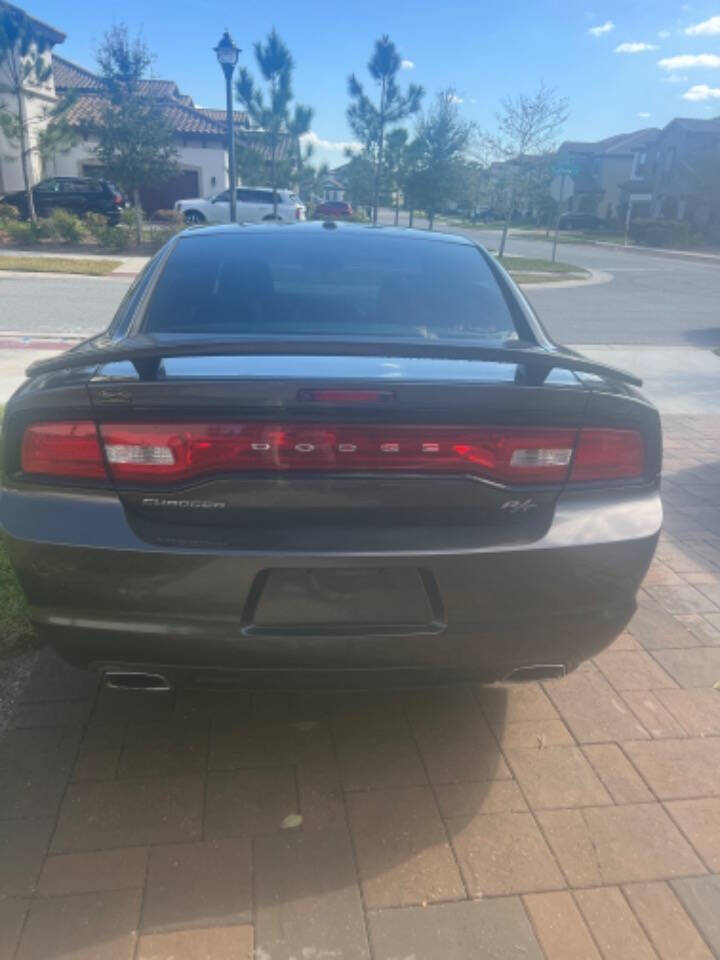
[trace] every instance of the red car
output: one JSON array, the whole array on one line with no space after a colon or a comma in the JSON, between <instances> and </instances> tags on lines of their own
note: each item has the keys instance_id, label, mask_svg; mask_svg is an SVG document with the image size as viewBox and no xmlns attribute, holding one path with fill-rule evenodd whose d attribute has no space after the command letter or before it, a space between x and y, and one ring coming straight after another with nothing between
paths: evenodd
<instances>
[{"instance_id":1,"label":"red car","mask_svg":"<svg viewBox=\"0 0 720 960\"><path fill-rule=\"evenodd\" d=\"M315 218L331 219L340 218L351 218L353 211L351 204L345 201L324 201L315 208Z\"/></svg>"}]
</instances>

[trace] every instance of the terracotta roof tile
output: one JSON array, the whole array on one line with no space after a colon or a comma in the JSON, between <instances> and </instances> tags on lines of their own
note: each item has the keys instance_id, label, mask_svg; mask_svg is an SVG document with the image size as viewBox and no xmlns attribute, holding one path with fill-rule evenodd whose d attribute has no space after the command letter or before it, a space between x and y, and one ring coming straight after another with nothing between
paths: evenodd
<instances>
[{"instance_id":1,"label":"terracotta roof tile","mask_svg":"<svg viewBox=\"0 0 720 960\"><path fill-rule=\"evenodd\" d=\"M223 127L193 108L180 103L162 101L158 103L165 116L173 125L177 134L191 134L221 136L225 133ZM107 99L97 94L79 94L67 113L67 120L70 125L82 128L90 128L98 126L102 121L103 113L107 105Z\"/></svg>"}]
</instances>

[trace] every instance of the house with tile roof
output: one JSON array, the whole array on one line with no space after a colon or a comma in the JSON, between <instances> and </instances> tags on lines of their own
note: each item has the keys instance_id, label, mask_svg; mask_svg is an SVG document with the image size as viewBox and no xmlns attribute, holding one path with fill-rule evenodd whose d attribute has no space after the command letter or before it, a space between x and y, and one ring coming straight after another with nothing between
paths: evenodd
<instances>
[{"instance_id":1,"label":"house with tile roof","mask_svg":"<svg viewBox=\"0 0 720 960\"><path fill-rule=\"evenodd\" d=\"M37 146L39 133L42 128L46 114L57 102L52 75L42 83L26 81L23 97L24 124L28 145L28 161L32 179L36 181L42 177L42 168ZM23 176L20 158L17 152L4 136L0 127L0 194L23 188ZM47 66L50 62L53 47L65 41L65 33L33 17L29 17L41 50L39 57ZM7 109L13 116L17 116L18 105L15 95L10 88L10 80L6 63L0 63L0 109ZM0 0L0 11L17 11L20 9L4 0Z\"/></svg>"},{"instance_id":2,"label":"house with tile roof","mask_svg":"<svg viewBox=\"0 0 720 960\"><path fill-rule=\"evenodd\" d=\"M157 103L174 130L179 172L166 183L141 189L141 202L147 214L159 209L171 209L177 200L195 196L206 196L227 187L227 160L225 123L213 115L218 112L196 108L191 97L182 93L175 82L148 78L142 85L142 92ZM107 104L102 78L54 53L52 59L55 92L58 97L72 96L72 103L66 116L69 123L78 132L78 143L67 152L59 152L47 162L45 174L57 176L101 175L101 169L95 153L97 131ZM247 121L245 115L237 113L238 125Z\"/></svg>"},{"instance_id":3,"label":"house with tile roof","mask_svg":"<svg viewBox=\"0 0 720 960\"><path fill-rule=\"evenodd\" d=\"M95 151L98 130L107 103L102 78L91 71L60 56L54 48L65 40L64 33L30 17L47 47L45 54L51 67L50 76L42 88L28 87L24 92L24 106L29 119L30 154L33 183L47 176L101 176L101 169ZM157 103L173 127L179 167L179 173L167 183L141 190L141 202L147 214L162 209L171 209L179 199L210 195L226 188L228 183L228 166L225 110L196 106L192 97L182 92L174 81L151 78L142 82L142 92ZM42 162L37 149L37 134L41 128L43 112L70 94L73 101L65 117L78 134L77 143L67 152L59 152ZM263 131L252 129L246 112L235 110L234 115L235 133L241 148L252 149L269 162L269 149ZM23 188L23 178L19 161L13 158L0 133L0 194ZM282 159L296 149L294 138L284 137L277 155ZM0 7L13 8L6 0L0 0ZM0 103L4 96L0 71Z\"/></svg>"}]
</instances>

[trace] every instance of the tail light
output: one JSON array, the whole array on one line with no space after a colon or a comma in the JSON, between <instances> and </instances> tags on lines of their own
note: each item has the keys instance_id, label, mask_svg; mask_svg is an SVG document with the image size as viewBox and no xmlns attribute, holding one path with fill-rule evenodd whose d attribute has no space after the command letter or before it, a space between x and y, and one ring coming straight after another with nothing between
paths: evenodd
<instances>
[{"instance_id":1,"label":"tail light","mask_svg":"<svg viewBox=\"0 0 720 960\"><path fill-rule=\"evenodd\" d=\"M645 468L645 448L642 436L639 432L632 430L597 428L583 428L580 433L571 471L570 480L574 482L614 479L636 478L643 475Z\"/></svg>"},{"instance_id":2,"label":"tail light","mask_svg":"<svg viewBox=\"0 0 720 960\"><path fill-rule=\"evenodd\" d=\"M560 482L565 479L573 450L576 430L557 429L539 430L421 426L245 423L189 424L153 425L106 425L100 428L107 459L114 477L120 480L159 482L183 480L218 471L265 471L471 473L510 483Z\"/></svg>"},{"instance_id":3,"label":"tail light","mask_svg":"<svg viewBox=\"0 0 720 960\"><path fill-rule=\"evenodd\" d=\"M94 478L107 478L106 470L95 424L91 420L70 422L41 423L30 426L24 432L21 451L21 464L24 473L61 477Z\"/></svg>"},{"instance_id":4,"label":"tail light","mask_svg":"<svg viewBox=\"0 0 720 960\"><path fill-rule=\"evenodd\" d=\"M645 463L644 441L637 431L600 428L565 428L510 428L302 423L257 423L106 424L99 427L100 440L95 426L91 421L39 423L26 429L22 444L22 468L25 473L44 476L106 478L106 461L115 480L142 483L172 483L220 472L288 472L470 474L507 484L539 484L635 478L643 475Z\"/></svg>"},{"instance_id":5,"label":"tail light","mask_svg":"<svg viewBox=\"0 0 720 960\"><path fill-rule=\"evenodd\" d=\"M118 194L115 194L112 199L112 203L117 206L121 206L122 205L124 201L122 196Z\"/></svg>"}]
</instances>

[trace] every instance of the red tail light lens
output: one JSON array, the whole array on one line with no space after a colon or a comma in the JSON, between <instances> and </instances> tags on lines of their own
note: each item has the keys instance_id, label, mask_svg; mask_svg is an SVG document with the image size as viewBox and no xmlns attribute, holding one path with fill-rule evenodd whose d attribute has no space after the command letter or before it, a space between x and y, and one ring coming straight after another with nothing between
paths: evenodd
<instances>
[{"instance_id":1,"label":"red tail light lens","mask_svg":"<svg viewBox=\"0 0 720 960\"><path fill-rule=\"evenodd\" d=\"M286 471L469 473L508 483L562 482L566 478L576 436L574 429L475 428L424 426L241 423L155 425L115 424L100 427L110 469L117 479L158 483L186 479L219 471Z\"/></svg>"},{"instance_id":2,"label":"red tail light lens","mask_svg":"<svg viewBox=\"0 0 720 960\"><path fill-rule=\"evenodd\" d=\"M106 478L105 459L116 480L146 483L173 483L219 472L384 472L470 474L509 484L581 482L638 478L645 472L645 451L642 435L636 431L596 428L573 429L557 428L510 428L300 423L256 423L108 424L99 427L104 454L95 425L90 421L37 423L27 428L22 441L21 462L24 473L50 477Z\"/></svg>"},{"instance_id":3,"label":"red tail light lens","mask_svg":"<svg viewBox=\"0 0 720 960\"><path fill-rule=\"evenodd\" d=\"M123 198L120 194L115 194L113 197L112 201L114 205L119 206L123 204Z\"/></svg>"},{"instance_id":4,"label":"red tail light lens","mask_svg":"<svg viewBox=\"0 0 720 960\"><path fill-rule=\"evenodd\" d=\"M583 428L580 433L570 478L572 482L626 478L636 478L643 475L645 468L645 448L642 436L638 431L603 428Z\"/></svg>"},{"instance_id":5,"label":"red tail light lens","mask_svg":"<svg viewBox=\"0 0 720 960\"><path fill-rule=\"evenodd\" d=\"M21 453L21 464L24 473L62 477L107 478L106 471L95 424L91 421L51 422L34 424L26 429L23 437Z\"/></svg>"}]
</instances>

